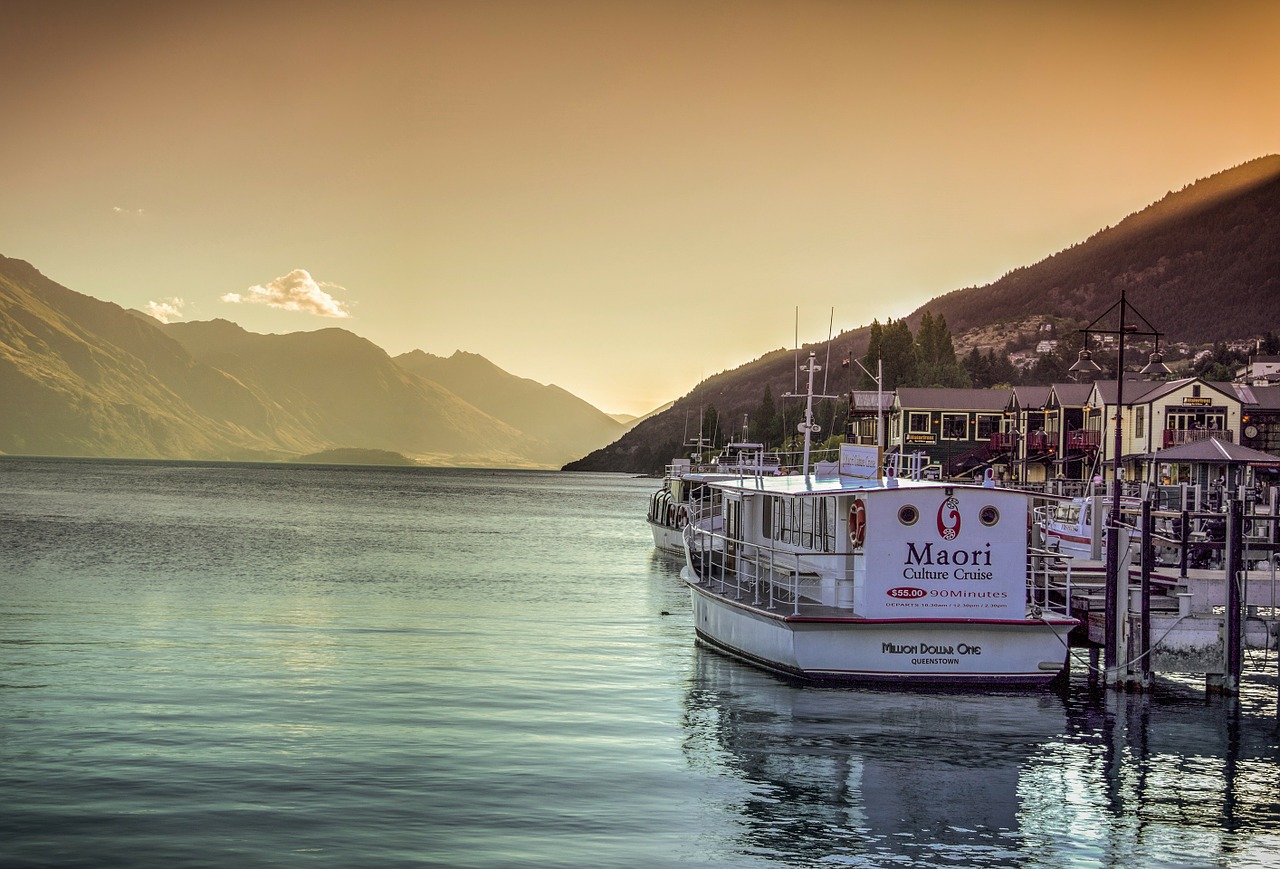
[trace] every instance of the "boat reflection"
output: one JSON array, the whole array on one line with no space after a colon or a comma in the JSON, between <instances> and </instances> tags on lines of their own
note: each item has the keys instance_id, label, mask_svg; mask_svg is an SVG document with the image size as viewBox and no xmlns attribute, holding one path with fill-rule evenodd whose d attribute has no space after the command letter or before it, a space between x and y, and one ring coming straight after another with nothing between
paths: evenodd
<instances>
[{"instance_id":1,"label":"boat reflection","mask_svg":"<svg viewBox=\"0 0 1280 869\"><path fill-rule=\"evenodd\" d=\"M1233 718L1203 703L1101 694L1091 698L1050 693L934 693L798 686L700 647L696 652L684 716L686 759L706 774L738 781L724 808L737 817L735 840L722 846L744 858L798 865L950 865L983 866L1090 864L1116 866L1142 854L1183 866L1273 852L1280 840L1271 834L1280 818L1274 781L1277 769L1274 720Z\"/></svg>"}]
</instances>

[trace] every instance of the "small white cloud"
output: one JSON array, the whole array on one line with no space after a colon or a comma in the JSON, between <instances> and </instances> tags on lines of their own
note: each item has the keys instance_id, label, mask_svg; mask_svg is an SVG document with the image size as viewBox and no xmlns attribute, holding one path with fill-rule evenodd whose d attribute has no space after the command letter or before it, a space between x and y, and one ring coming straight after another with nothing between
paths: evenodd
<instances>
[{"instance_id":1,"label":"small white cloud","mask_svg":"<svg viewBox=\"0 0 1280 869\"><path fill-rule=\"evenodd\" d=\"M185 302L180 298L173 297L147 303L146 313L163 323L168 323L175 319L180 319L184 316L182 312Z\"/></svg>"},{"instance_id":2,"label":"small white cloud","mask_svg":"<svg viewBox=\"0 0 1280 869\"><path fill-rule=\"evenodd\" d=\"M132 209L128 209L117 206L113 206L112 211L117 214L136 216L140 216L144 213L142 208Z\"/></svg>"},{"instance_id":3,"label":"small white cloud","mask_svg":"<svg viewBox=\"0 0 1280 869\"><path fill-rule=\"evenodd\" d=\"M264 285L251 286L245 293L226 293L221 298L222 302L262 304L289 311L302 311L325 317L345 318L350 316L346 303L336 300L324 287L345 291L342 287L333 284L319 283L304 269L297 269Z\"/></svg>"}]
</instances>

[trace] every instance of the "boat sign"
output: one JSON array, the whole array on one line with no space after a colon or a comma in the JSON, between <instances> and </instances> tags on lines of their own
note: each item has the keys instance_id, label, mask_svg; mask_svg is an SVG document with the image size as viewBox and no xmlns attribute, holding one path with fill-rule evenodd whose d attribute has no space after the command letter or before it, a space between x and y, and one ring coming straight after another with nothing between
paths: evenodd
<instances>
[{"instance_id":1,"label":"boat sign","mask_svg":"<svg viewBox=\"0 0 1280 869\"><path fill-rule=\"evenodd\" d=\"M1005 620L1024 618L1027 549L1026 530L1027 501L1024 494L1002 490L926 487L873 492L867 498L866 541L864 545L864 608L869 618L955 618Z\"/></svg>"},{"instance_id":2,"label":"boat sign","mask_svg":"<svg viewBox=\"0 0 1280 869\"><path fill-rule=\"evenodd\" d=\"M869 446L853 444L840 444L839 472L841 476L865 479L879 479L882 464L881 449L877 446Z\"/></svg>"}]
</instances>

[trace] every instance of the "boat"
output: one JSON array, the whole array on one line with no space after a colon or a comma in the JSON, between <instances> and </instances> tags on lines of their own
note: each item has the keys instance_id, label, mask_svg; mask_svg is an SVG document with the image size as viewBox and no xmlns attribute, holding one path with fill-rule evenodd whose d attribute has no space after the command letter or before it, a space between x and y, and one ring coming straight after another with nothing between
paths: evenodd
<instances>
[{"instance_id":1,"label":"boat","mask_svg":"<svg viewBox=\"0 0 1280 869\"><path fill-rule=\"evenodd\" d=\"M1105 496L1087 495L1049 504L1038 509L1036 513L1036 521L1042 532L1045 546L1066 555L1097 559L1102 558L1105 545L1105 525L1111 499Z\"/></svg>"},{"instance_id":2,"label":"boat","mask_svg":"<svg viewBox=\"0 0 1280 869\"><path fill-rule=\"evenodd\" d=\"M681 574L691 593L696 636L700 642L766 669L814 682L877 681L899 684L1038 685L1054 680L1066 667L1069 633L1079 622L1070 616L1070 571L1053 552L1030 546L1032 506L1029 493L986 485L958 485L920 478L920 469L901 462L885 466L881 447L841 444L839 461L808 465L808 425L812 424L812 380L816 366L812 353L809 362L809 399L801 429L806 434L806 458L800 474L773 476L745 473L705 482L710 510L691 515L683 530L686 563Z\"/></svg>"},{"instance_id":3,"label":"boat","mask_svg":"<svg viewBox=\"0 0 1280 869\"><path fill-rule=\"evenodd\" d=\"M762 443L732 442L708 462L703 462L697 457L675 459L666 467L662 483L650 498L646 519L653 536L654 546L659 553L684 558L683 529L688 525L691 517L709 511L711 494L706 483L745 474L774 476L786 471L780 455L767 451Z\"/></svg>"}]
</instances>

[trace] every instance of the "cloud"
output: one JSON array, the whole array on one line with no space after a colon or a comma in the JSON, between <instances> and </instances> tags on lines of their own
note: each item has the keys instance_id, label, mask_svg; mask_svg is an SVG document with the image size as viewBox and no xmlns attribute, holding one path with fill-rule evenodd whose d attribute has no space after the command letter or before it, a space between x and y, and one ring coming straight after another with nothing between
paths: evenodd
<instances>
[{"instance_id":1,"label":"cloud","mask_svg":"<svg viewBox=\"0 0 1280 869\"><path fill-rule=\"evenodd\" d=\"M144 212L142 208L132 209L128 209L117 206L113 206L112 211L117 214L136 216L142 216Z\"/></svg>"},{"instance_id":2,"label":"cloud","mask_svg":"<svg viewBox=\"0 0 1280 869\"><path fill-rule=\"evenodd\" d=\"M221 297L221 301L231 303L262 304L285 310L307 312L324 317L345 318L351 316L347 310L347 303L336 300L323 287L345 291L342 287L332 284L316 282L306 270L296 269L286 275L275 279L267 284L250 287L246 294L228 293Z\"/></svg>"},{"instance_id":3,"label":"cloud","mask_svg":"<svg viewBox=\"0 0 1280 869\"><path fill-rule=\"evenodd\" d=\"M148 302L146 306L146 313L163 323L168 323L175 319L180 319L184 316L181 309L185 306L184 299L172 297Z\"/></svg>"}]
</instances>

